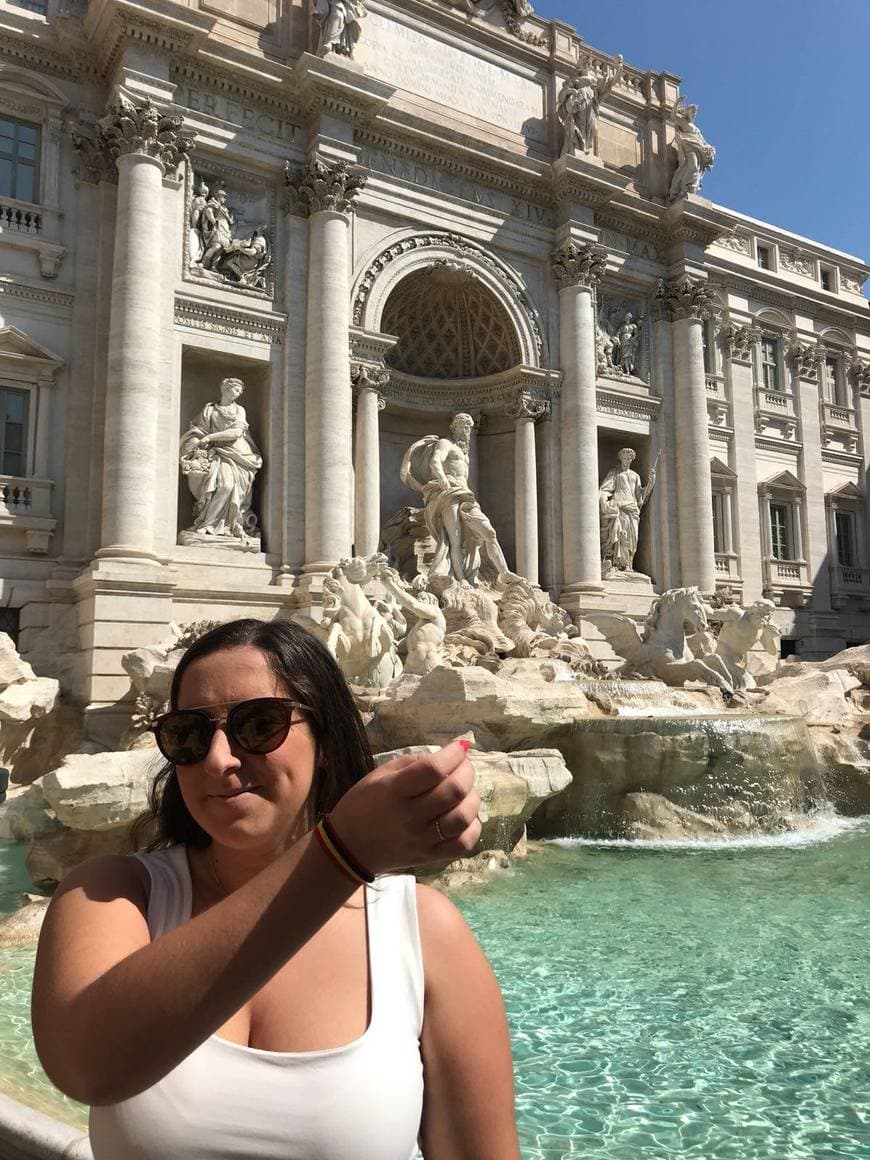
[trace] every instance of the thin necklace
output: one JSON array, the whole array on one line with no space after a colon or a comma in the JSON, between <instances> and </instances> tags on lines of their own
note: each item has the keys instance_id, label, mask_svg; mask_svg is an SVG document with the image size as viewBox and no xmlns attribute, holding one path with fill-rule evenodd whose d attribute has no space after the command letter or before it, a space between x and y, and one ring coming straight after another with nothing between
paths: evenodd
<instances>
[{"instance_id":1,"label":"thin necklace","mask_svg":"<svg viewBox=\"0 0 870 1160\"><path fill-rule=\"evenodd\" d=\"M230 893L227 889L219 873L214 856L213 847L212 843L208 848L208 854L210 867L216 883L223 896L226 897Z\"/></svg>"}]
</instances>

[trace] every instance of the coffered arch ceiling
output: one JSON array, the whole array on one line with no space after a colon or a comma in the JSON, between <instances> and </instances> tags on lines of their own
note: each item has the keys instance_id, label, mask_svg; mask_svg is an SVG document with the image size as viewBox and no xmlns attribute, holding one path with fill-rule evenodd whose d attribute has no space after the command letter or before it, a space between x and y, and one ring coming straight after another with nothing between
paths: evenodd
<instances>
[{"instance_id":1,"label":"coffered arch ceiling","mask_svg":"<svg viewBox=\"0 0 870 1160\"><path fill-rule=\"evenodd\" d=\"M441 259L424 269L409 273L393 290L384 307L381 323L382 332L399 336L399 342L387 356L389 367L406 374L431 379L477 378L504 372L522 363L520 342L506 310L486 286L462 263Z\"/></svg>"}]
</instances>

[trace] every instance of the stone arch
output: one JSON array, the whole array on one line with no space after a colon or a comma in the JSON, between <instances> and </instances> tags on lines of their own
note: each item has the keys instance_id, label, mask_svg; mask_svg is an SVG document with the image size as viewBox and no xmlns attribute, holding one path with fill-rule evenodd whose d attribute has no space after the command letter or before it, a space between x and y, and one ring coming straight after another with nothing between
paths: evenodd
<instances>
[{"instance_id":1,"label":"stone arch","mask_svg":"<svg viewBox=\"0 0 870 1160\"><path fill-rule=\"evenodd\" d=\"M854 347L854 340L847 332L842 329L837 327L830 326L823 329L820 333L819 337L823 344L836 346L849 347Z\"/></svg>"},{"instance_id":2,"label":"stone arch","mask_svg":"<svg viewBox=\"0 0 870 1160\"><path fill-rule=\"evenodd\" d=\"M383 331L383 318L388 299L405 279L440 266L463 273L492 298L497 308L509 322L518 347L518 363L529 367L546 368L550 363L542 324L521 277L504 262L481 245L456 233L444 232L419 233L409 231L398 234L390 244L381 244L367 255L354 282L352 293L352 324L368 331Z\"/></svg>"},{"instance_id":3,"label":"stone arch","mask_svg":"<svg viewBox=\"0 0 870 1160\"><path fill-rule=\"evenodd\" d=\"M754 323L761 326L771 326L778 329L787 330L793 329L793 321L786 313L778 309L770 307L766 307L756 312L753 318Z\"/></svg>"}]
</instances>

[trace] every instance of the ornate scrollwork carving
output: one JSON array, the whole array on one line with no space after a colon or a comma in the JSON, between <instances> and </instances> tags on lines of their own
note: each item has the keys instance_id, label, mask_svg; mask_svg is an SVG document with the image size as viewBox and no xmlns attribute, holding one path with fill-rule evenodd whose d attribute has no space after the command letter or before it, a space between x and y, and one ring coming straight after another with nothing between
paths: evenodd
<instances>
[{"instance_id":1,"label":"ornate scrollwork carving","mask_svg":"<svg viewBox=\"0 0 870 1160\"><path fill-rule=\"evenodd\" d=\"M364 389L370 389L376 392L378 396L378 409L383 410L385 406L385 401L380 392L386 388L390 381L390 372L383 364L379 365L361 362L351 363L351 383L354 393L357 394Z\"/></svg>"},{"instance_id":2,"label":"ornate scrollwork carving","mask_svg":"<svg viewBox=\"0 0 870 1160\"><path fill-rule=\"evenodd\" d=\"M289 195L288 209L306 216L319 212L328 211L350 214L354 208L354 201L366 184L368 174L342 160L332 164L316 157L300 170L292 170L289 161L285 163L285 180Z\"/></svg>"},{"instance_id":3,"label":"ornate scrollwork carving","mask_svg":"<svg viewBox=\"0 0 870 1160\"><path fill-rule=\"evenodd\" d=\"M760 328L748 324L727 326L722 331L722 340L727 357L740 361L747 362L751 360L753 347L762 338L762 332Z\"/></svg>"},{"instance_id":4,"label":"ornate scrollwork carving","mask_svg":"<svg viewBox=\"0 0 870 1160\"><path fill-rule=\"evenodd\" d=\"M71 134L72 143L76 154L76 164L73 172L77 180L93 184L98 184L104 181L117 181L117 168L106 150L97 127L90 127L77 126L72 129Z\"/></svg>"},{"instance_id":5,"label":"ornate scrollwork carving","mask_svg":"<svg viewBox=\"0 0 870 1160\"><path fill-rule=\"evenodd\" d=\"M717 309L717 303L712 290L706 283L692 278L687 275L671 283L659 282L656 292L656 298L660 300L674 319L690 318L705 321L714 317Z\"/></svg>"},{"instance_id":6,"label":"ornate scrollwork carving","mask_svg":"<svg viewBox=\"0 0 870 1160\"><path fill-rule=\"evenodd\" d=\"M160 162L166 173L173 173L194 145L194 136L183 132L183 117L163 114L149 98L138 106L119 91L109 104L107 113L98 123L98 142L114 162L123 155L140 154L154 158Z\"/></svg>"},{"instance_id":7,"label":"ornate scrollwork carving","mask_svg":"<svg viewBox=\"0 0 870 1160\"><path fill-rule=\"evenodd\" d=\"M870 397L870 363L862 360L856 356L852 360L849 370L850 375L861 396L866 397Z\"/></svg>"},{"instance_id":8,"label":"ornate scrollwork carving","mask_svg":"<svg viewBox=\"0 0 870 1160\"><path fill-rule=\"evenodd\" d=\"M535 422L550 411L550 401L538 398L525 391L519 391L505 408L505 414L515 422L525 419Z\"/></svg>"},{"instance_id":9,"label":"ornate scrollwork carving","mask_svg":"<svg viewBox=\"0 0 870 1160\"><path fill-rule=\"evenodd\" d=\"M607 252L605 248L595 243L589 242L576 243L569 241L557 249L552 256L553 272L560 290L568 286L580 285L591 287L597 285L606 272Z\"/></svg>"},{"instance_id":10,"label":"ornate scrollwork carving","mask_svg":"<svg viewBox=\"0 0 870 1160\"><path fill-rule=\"evenodd\" d=\"M815 379L818 375L820 364L824 357L823 348L817 343L801 342L798 338L794 337L787 348L787 355L793 367L800 377L808 379Z\"/></svg>"}]
</instances>

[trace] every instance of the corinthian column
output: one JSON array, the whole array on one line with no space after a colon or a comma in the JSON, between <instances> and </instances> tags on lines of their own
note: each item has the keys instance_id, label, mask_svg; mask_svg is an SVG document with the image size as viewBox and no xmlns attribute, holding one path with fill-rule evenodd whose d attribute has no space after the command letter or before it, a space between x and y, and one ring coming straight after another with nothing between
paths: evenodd
<instances>
[{"instance_id":1,"label":"corinthian column","mask_svg":"<svg viewBox=\"0 0 870 1160\"><path fill-rule=\"evenodd\" d=\"M369 556L377 551L380 533L380 470L378 413L385 408L385 401L378 392L390 378L387 371L360 365L352 378L357 395L356 412L355 480L354 499L355 506L354 549L357 555Z\"/></svg>"},{"instance_id":2,"label":"corinthian column","mask_svg":"<svg viewBox=\"0 0 870 1160\"><path fill-rule=\"evenodd\" d=\"M672 319L673 365L675 392L675 412L677 496L677 520L682 584L697 585L704 595L715 592L715 568L707 404L703 348L703 324L714 314L714 297L706 284L686 276L659 290Z\"/></svg>"},{"instance_id":3,"label":"corinthian column","mask_svg":"<svg viewBox=\"0 0 870 1160\"><path fill-rule=\"evenodd\" d=\"M553 267L560 293L560 352L563 377L561 399L561 475L565 592L601 591L601 574L596 393L596 353L593 290L606 270L606 250L594 244L568 242L553 254Z\"/></svg>"},{"instance_id":4,"label":"corinthian column","mask_svg":"<svg viewBox=\"0 0 870 1160\"><path fill-rule=\"evenodd\" d=\"M182 118L163 116L150 100L139 107L118 92L99 126L99 142L118 167L118 184L107 367L107 384L100 557L154 558L154 524L161 340L160 327L161 288L162 184L164 174L175 169L194 141L182 133Z\"/></svg>"},{"instance_id":5,"label":"corinthian column","mask_svg":"<svg viewBox=\"0 0 870 1160\"><path fill-rule=\"evenodd\" d=\"M287 182L296 195L299 210L309 218L309 268L307 298L305 382L305 572L322 572L350 554L353 534L352 397L350 386L348 224L354 200L365 184L365 175L343 162L329 163L315 158L298 174L287 173Z\"/></svg>"},{"instance_id":6,"label":"corinthian column","mask_svg":"<svg viewBox=\"0 0 870 1160\"><path fill-rule=\"evenodd\" d=\"M515 517L516 571L536 586L539 582L539 552L538 505L535 422L550 409L547 401L534 398L521 390L506 410L507 416L515 421Z\"/></svg>"}]
</instances>

